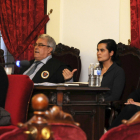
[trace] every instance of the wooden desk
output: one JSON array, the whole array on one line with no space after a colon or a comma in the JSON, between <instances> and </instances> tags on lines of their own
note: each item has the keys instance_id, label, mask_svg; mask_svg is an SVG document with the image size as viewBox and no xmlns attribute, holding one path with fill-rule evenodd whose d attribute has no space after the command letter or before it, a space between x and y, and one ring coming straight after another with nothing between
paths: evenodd
<instances>
[{"instance_id":1,"label":"wooden desk","mask_svg":"<svg viewBox=\"0 0 140 140\"><path fill-rule=\"evenodd\" d=\"M64 111L68 113L72 114L73 117L75 121L76 122L80 123L80 127L84 130L87 136L88 140L99 140L99 139L102 135L104 131L105 113L105 106L107 105L104 101L103 94L105 94L105 92L109 90L109 88L103 87L99 87L71 86L35 86L34 89L33 95L39 93L44 93L49 99L49 106L57 105Z\"/></svg>"}]
</instances>

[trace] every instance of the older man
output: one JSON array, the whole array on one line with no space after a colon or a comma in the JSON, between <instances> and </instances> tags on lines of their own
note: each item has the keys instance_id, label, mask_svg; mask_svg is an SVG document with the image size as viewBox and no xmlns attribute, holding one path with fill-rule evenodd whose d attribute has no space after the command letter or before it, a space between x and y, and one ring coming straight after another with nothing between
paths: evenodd
<instances>
[{"instance_id":1,"label":"older man","mask_svg":"<svg viewBox=\"0 0 140 140\"><path fill-rule=\"evenodd\" d=\"M34 57L35 59L30 61L31 65L29 67L23 68L21 69L20 73L22 73L25 75L29 75L30 79L32 79L34 83L50 82L53 83L62 83L66 81L71 80L72 82L74 72L78 69L74 69L72 72L70 67L57 60L53 58L51 54L55 51L56 45L56 44L53 38L46 34L43 34L39 36L35 44L34 45Z\"/></svg>"}]
</instances>

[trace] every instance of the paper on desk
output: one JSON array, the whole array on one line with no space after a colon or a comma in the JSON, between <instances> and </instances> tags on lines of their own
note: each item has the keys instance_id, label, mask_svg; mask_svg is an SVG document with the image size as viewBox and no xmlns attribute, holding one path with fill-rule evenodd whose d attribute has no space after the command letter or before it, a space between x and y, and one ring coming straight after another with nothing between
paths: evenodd
<instances>
[{"instance_id":1,"label":"paper on desk","mask_svg":"<svg viewBox=\"0 0 140 140\"><path fill-rule=\"evenodd\" d=\"M68 83L81 84L88 84L88 82L66 82Z\"/></svg>"},{"instance_id":2,"label":"paper on desk","mask_svg":"<svg viewBox=\"0 0 140 140\"><path fill-rule=\"evenodd\" d=\"M57 83L59 84L47 82L42 82L44 83L34 83L35 86L39 85L37 86L41 85L39 86L79 86L79 84L77 83L71 82L73 83Z\"/></svg>"},{"instance_id":3,"label":"paper on desk","mask_svg":"<svg viewBox=\"0 0 140 140\"><path fill-rule=\"evenodd\" d=\"M45 86L57 86L58 84L48 82L45 82L41 83L34 83L35 87L36 85Z\"/></svg>"}]
</instances>

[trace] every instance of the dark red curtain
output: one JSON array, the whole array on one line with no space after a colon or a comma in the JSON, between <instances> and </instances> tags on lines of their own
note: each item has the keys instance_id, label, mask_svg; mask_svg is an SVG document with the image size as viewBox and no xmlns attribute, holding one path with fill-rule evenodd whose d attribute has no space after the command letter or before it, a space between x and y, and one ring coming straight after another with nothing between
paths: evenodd
<instances>
[{"instance_id":1,"label":"dark red curtain","mask_svg":"<svg viewBox=\"0 0 140 140\"><path fill-rule=\"evenodd\" d=\"M33 48L32 44L35 42L36 38L39 34L44 33L44 28L49 19L48 15L44 15L44 0L0 0L0 14L1 32L6 46L8 50L13 56L15 59L16 60L20 60L24 59L31 60L33 57Z\"/></svg>"},{"instance_id":2,"label":"dark red curtain","mask_svg":"<svg viewBox=\"0 0 140 140\"><path fill-rule=\"evenodd\" d=\"M138 48L140 48L140 0L130 0L131 12L131 46Z\"/></svg>"}]
</instances>

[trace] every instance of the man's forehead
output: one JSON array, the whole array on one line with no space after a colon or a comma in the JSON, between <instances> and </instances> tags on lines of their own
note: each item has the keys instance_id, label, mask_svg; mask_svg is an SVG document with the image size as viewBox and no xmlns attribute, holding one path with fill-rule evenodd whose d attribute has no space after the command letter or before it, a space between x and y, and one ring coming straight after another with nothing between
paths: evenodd
<instances>
[{"instance_id":1,"label":"man's forehead","mask_svg":"<svg viewBox=\"0 0 140 140\"><path fill-rule=\"evenodd\" d=\"M49 41L45 38L39 38L39 40L38 38L36 42L39 43L43 43L41 42L45 43L43 42L47 43Z\"/></svg>"}]
</instances>

